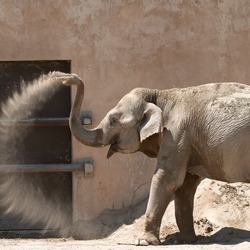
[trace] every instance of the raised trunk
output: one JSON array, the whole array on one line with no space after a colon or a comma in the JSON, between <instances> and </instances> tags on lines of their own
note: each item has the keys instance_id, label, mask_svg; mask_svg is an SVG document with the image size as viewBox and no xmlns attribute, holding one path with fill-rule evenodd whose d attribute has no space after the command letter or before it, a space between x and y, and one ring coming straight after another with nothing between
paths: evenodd
<instances>
[{"instance_id":1,"label":"raised trunk","mask_svg":"<svg viewBox=\"0 0 250 250\"><path fill-rule=\"evenodd\" d=\"M70 120L69 122L71 131L75 138L82 143L86 145L95 147L99 147L103 146L102 139L102 135L103 133L101 129L99 128L92 129L88 129L84 128L82 124L80 119L80 115L81 107L84 95L84 84L82 81L75 86L77 86L77 90L75 98L72 109L71 110L70 116Z\"/></svg>"}]
</instances>

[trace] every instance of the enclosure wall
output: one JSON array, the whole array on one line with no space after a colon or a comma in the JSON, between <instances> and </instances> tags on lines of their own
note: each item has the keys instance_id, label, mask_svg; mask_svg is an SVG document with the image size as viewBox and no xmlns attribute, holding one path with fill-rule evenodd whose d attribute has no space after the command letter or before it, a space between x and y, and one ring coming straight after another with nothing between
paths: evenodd
<instances>
[{"instance_id":1,"label":"enclosure wall","mask_svg":"<svg viewBox=\"0 0 250 250\"><path fill-rule=\"evenodd\" d=\"M250 40L250 0L203 0L178 0L174 1L158 0L110 0L59 1L41 0L32 1L28 0L13 1L0 0L0 61L37 60L71 60L71 71L76 73L84 79L86 87L83 109L93 111L93 126L97 125L105 114L117 103L122 96L135 87L139 86L162 89L176 87L182 87L210 82L227 81L250 82L250 72L249 68L250 56L249 44ZM107 148L97 149L83 146L73 138L73 162L85 157L94 157L94 176L88 179L81 173L73 173L73 198L74 220L92 218L98 215L106 208L113 208L117 209L133 204L147 197L151 179L155 168L155 161L148 158L140 153L129 155L116 154L110 160L106 159ZM71 96L74 98L75 91L73 87Z\"/></svg>"}]
</instances>

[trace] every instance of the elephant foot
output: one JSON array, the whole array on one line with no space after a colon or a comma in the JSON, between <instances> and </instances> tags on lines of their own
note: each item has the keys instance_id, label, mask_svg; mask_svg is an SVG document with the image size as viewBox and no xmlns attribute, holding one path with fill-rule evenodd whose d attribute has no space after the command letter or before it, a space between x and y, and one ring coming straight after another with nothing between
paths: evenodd
<instances>
[{"instance_id":1,"label":"elephant foot","mask_svg":"<svg viewBox=\"0 0 250 250\"><path fill-rule=\"evenodd\" d=\"M140 238L136 240L136 245L139 246L158 245L161 244L161 243L158 237L156 237L153 233L145 232Z\"/></svg>"},{"instance_id":2,"label":"elephant foot","mask_svg":"<svg viewBox=\"0 0 250 250\"><path fill-rule=\"evenodd\" d=\"M185 244L192 244L198 241L199 239L200 238L194 235L191 238L191 235L184 235L179 233L181 232L177 232L172 234L167 235L165 239L162 243L162 245L168 245Z\"/></svg>"},{"instance_id":3,"label":"elephant foot","mask_svg":"<svg viewBox=\"0 0 250 250\"><path fill-rule=\"evenodd\" d=\"M198 239L198 238L195 234L185 233L179 233L177 237L178 242L183 243L190 244L195 243Z\"/></svg>"}]
</instances>

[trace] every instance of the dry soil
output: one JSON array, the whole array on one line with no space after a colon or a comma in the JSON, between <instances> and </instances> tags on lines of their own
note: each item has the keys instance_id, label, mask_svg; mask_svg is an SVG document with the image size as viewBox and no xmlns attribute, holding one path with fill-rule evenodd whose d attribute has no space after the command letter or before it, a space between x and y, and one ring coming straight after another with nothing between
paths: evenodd
<instances>
[{"instance_id":1,"label":"dry soil","mask_svg":"<svg viewBox=\"0 0 250 250\"><path fill-rule=\"evenodd\" d=\"M124 250L137 249L173 249L177 250L184 249L237 249L241 250L246 249L250 250L250 185L241 183L229 184L205 179L200 185L197 191L195 199L194 222L196 232L199 237L198 242L192 245L180 244L177 240L178 229L175 222L174 213L174 205L172 201L163 217L161 232L161 239L164 245L158 246L138 247L134 245L136 239L142 232L144 216L143 215L147 201L143 201L135 206L130 208L116 211L107 210L93 222L79 222L75 229L75 238L71 237L34 239L28 238L24 239L20 238L9 239L5 238L0 239L0 249L18 250L23 249L53 250L72 249L103 249L107 250L118 249ZM75 239L78 237L87 237L94 238L98 235L102 235L102 239L81 240ZM80 228L82 233L77 235L77 227Z\"/></svg>"}]
</instances>

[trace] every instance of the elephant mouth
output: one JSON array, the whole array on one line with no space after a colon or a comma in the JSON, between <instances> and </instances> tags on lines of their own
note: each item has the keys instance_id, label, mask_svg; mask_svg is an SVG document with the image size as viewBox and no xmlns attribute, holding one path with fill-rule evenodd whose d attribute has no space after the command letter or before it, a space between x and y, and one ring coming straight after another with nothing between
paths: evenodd
<instances>
[{"instance_id":1,"label":"elephant mouth","mask_svg":"<svg viewBox=\"0 0 250 250\"><path fill-rule=\"evenodd\" d=\"M114 153L118 152L117 149L117 148L116 144L111 144L111 145L108 151L107 155L107 159L109 159Z\"/></svg>"},{"instance_id":2,"label":"elephant mouth","mask_svg":"<svg viewBox=\"0 0 250 250\"><path fill-rule=\"evenodd\" d=\"M108 151L107 155L107 159L109 159L114 153L118 152L118 137L114 137L112 141L111 140L111 144Z\"/></svg>"},{"instance_id":3,"label":"elephant mouth","mask_svg":"<svg viewBox=\"0 0 250 250\"><path fill-rule=\"evenodd\" d=\"M136 147L134 150L130 148L131 149L129 149L125 147L122 146L125 146L121 144L123 144L120 138L119 137L118 135L117 137L113 138L113 139L110 144L111 144L108 151L107 155L107 159L108 159L114 154L118 152L125 154L130 154L138 151L138 150Z\"/></svg>"}]
</instances>

